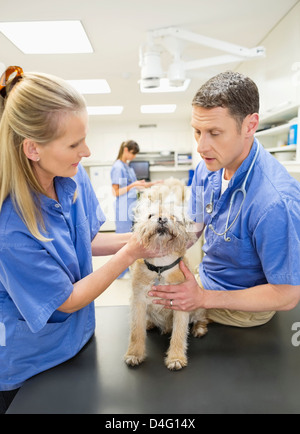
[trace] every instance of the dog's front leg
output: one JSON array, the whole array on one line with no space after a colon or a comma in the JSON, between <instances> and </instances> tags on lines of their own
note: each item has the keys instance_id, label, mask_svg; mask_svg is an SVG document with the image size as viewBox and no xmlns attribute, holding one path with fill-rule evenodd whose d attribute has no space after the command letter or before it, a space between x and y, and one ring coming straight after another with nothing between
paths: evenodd
<instances>
[{"instance_id":1,"label":"dog's front leg","mask_svg":"<svg viewBox=\"0 0 300 434\"><path fill-rule=\"evenodd\" d=\"M168 350L166 359L165 360L165 364L169 370L179 370L187 365L187 358L186 354L187 346L187 340L189 321L189 314L185 312L179 311L174 311L173 323L173 327L171 339L170 346Z\"/></svg>"},{"instance_id":2,"label":"dog's front leg","mask_svg":"<svg viewBox=\"0 0 300 434\"><path fill-rule=\"evenodd\" d=\"M131 317L131 332L129 345L126 353L124 359L127 365L134 366L138 365L144 361L146 356L146 348L145 344L146 340L146 311L147 307L146 302L139 300L135 300L132 306Z\"/></svg>"}]
</instances>

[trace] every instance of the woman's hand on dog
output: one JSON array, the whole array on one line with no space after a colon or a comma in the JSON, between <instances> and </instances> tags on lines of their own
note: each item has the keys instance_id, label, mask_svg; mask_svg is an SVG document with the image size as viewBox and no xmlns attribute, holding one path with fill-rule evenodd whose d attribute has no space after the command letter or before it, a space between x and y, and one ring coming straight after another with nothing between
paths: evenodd
<instances>
[{"instance_id":1,"label":"woman's hand on dog","mask_svg":"<svg viewBox=\"0 0 300 434\"><path fill-rule=\"evenodd\" d=\"M194 276L186 266L183 261L180 261L180 268L184 275L186 280L183 283L175 285L163 285L152 287L152 289L147 295L158 298L152 301L153 303L163 305L166 309L179 310L189 312L204 307L204 289L199 286Z\"/></svg>"},{"instance_id":2,"label":"woman's hand on dog","mask_svg":"<svg viewBox=\"0 0 300 434\"><path fill-rule=\"evenodd\" d=\"M152 250L143 246L138 239L135 233L134 235L134 232L125 246L128 251L128 253L132 259L132 263L136 260L142 258L144 259L157 257L161 257L165 254L162 252L158 249Z\"/></svg>"}]
</instances>

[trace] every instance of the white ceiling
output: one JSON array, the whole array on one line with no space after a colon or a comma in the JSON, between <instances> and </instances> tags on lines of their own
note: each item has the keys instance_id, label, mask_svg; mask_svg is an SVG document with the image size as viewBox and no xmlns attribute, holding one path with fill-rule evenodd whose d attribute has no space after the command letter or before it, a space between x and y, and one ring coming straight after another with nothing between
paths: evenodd
<instances>
[{"instance_id":1,"label":"white ceiling","mask_svg":"<svg viewBox=\"0 0 300 434\"><path fill-rule=\"evenodd\" d=\"M67 20L81 20L94 50L93 54L45 55L26 55L19 51L4 35L0 33L0 61L7 66L12 64L22 66L25 71L40 71L58 75L65 79L98 78L106 78L113 92L106 95L86 95L87 105L124 105L123 115L97 117L97 121L103 122L113 120L118 122L129 121L146 124L155 122L161 119L189 119L191 100L198 89L207 78L223 70L236 68L237 65L223 65L219 67L202 69L189 74L193 78L189 88L185 93L142 94L139 89L140 70L138 62L139 46L146 41L146 34L148 30L174 26L210 37L219 39L251 48L260 45L266 36L298 1L294 0L195 0L58 0L45 1L29 0L24 1L18 0L12 2L0 0L0 21ZM183 55L183 60L194 60L221 54L212 49L205 48L188 42ZM177 104L177 111L171 115L148 115L140 113L140 104L173 104Z\"/></svg>"}]
</instances>

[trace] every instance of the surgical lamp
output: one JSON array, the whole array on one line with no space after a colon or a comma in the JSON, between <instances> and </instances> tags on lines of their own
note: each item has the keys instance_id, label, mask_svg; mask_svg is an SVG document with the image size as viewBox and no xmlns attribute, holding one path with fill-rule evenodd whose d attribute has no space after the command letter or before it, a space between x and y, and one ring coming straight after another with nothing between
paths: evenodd
<instances>
[{"instance_id":1,"label":"surgical lamp","mask_svg":"<svg viewBox=\"0 0 300 434\"><path fill-rule=\"evenodd\" d=\"M160 29L147 32L147 42L146 47L140 47L141 86L146 89L155 88L159 87L161 78L166 75L163 71L161 63L161 53L165 50L172 54L173 60L168 69L167 76L171 86L178 87L184 84L186 77L186 71L224 64L249 60L257 58L265 57L265 48L260 46L250 49L234 44L197 34L173 27ZM182 42L179 41L187 41L222 51L228 54L202 59L189 61L181 60ZM160 45L155 43L155 39L160 39Z\"/></svg>"}]
</instances>

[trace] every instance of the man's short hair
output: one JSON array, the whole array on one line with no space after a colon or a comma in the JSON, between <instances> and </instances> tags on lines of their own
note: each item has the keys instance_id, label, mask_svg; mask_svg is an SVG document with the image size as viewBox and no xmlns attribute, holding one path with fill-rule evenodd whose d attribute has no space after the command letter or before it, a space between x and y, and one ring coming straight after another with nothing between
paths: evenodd
<instances>
[{"instance_id":1,"label":"man's short hair","mask_svg":"<svg viewBox=\"0 0 300 434\"><path fill-rule=\"evenodd\" d=\"M249 78L237 72L227 71L228 72L221 73L208 80L199 90L192 101L192 105L207 108L223 107L228 109L232 117L236 119L237 122L240 128L243 121L247 115L259 112L259 92L255 83Z\"/></svg>"}]
</instances>

